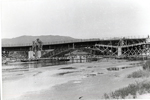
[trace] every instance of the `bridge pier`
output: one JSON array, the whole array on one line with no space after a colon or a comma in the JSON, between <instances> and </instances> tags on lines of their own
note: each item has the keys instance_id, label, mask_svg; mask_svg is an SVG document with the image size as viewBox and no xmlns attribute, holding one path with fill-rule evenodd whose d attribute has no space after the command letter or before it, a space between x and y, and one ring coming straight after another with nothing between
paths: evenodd
<instances>
[{"instance_id":1,"label":"bridge pier","mask_svg":"<svg viewBox=\"0 0 150 100\"><path fill-rule=\"evenodd\" d=\"M75 46L73 42L73 49L75 49Z\"/></svg>"},{"instance_id":2,"label":"bridge pier","mask_svg":"<svg viewBox=\"0 0 150 100\"><path fill-rule=\"evenodd\" d=\"M118 57L122 55L122 47L119 46L118 49Z\"/></svg>"},{"instance_id":3,"label":"bridge pier","mask_svg":"<svg viewBox=\"0 0 150 100\"><path fill-rule=\"evenodd\" d=\"M35 51L37 52L29 51L28 52L28 59L30 59L41 58L41 54L42 56L41 51Z\"/></svg>"},{"instance_id":4,"label":"bridge pier","mask_svg":"<svg viewBox=\"0 0 150 100\"><path fill-rule=\"evenodd\" d=\"M150 38L147 38L146 41L146 43L150 43Z\"/></svg>"},{"instance_id":5,"label":"bridge pier","mask_svg":"<svg viewBox=\"0 0 150 100\"><path fill-rule=\"evenodd\" d=\"M33 51L28 51L28 59L34 59L35 58L34 53Z\"/></svg>"},{"instance_id":6,"label":"bridge pier","mask_svg":"<svg viewBox=\"0 0 150 100\"><path fill-rule=\"evenodd\" d=\"M37 52L36 56L37 58L41 58L41 51L37 51L36 54Z\"/></svg>"}]
</instances>

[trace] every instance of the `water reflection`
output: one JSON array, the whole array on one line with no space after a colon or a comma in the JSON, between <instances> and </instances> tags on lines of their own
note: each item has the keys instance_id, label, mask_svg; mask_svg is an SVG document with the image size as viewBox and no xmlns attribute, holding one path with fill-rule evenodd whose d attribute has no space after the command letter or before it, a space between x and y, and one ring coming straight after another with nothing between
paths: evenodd
<instances>
[{"instance_id":1,"label":"water reflection","mask_svg":"<svg viewBox=\"0 0 150 100\"><path fill-rule=\"evenodd\" d=\"M5 72L10 72L25 71L30 71L28 70L33 68L48 67L56 65L67 64L69 63L65 61L64 61L60 61L62 62L56 62L50 63L46 62L48 63L43 62L39 62L35 63L37 62L33 63L19 63L15 64L17 63L3 64L2 67L2 71Z\"/></svg>"}]
</instances>

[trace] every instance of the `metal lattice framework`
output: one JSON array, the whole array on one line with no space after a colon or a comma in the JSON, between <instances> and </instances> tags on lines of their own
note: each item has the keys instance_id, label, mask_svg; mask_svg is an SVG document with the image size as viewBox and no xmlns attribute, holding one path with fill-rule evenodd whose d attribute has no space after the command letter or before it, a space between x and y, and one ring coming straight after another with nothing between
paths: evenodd
<instances>
[{"instance_id":1,"label":"metal lattice framework","mask_svg":"<svg viewBox=\"0 0 150 100\"><path fill-rule=\"evenodd\" d=\"M125 57L123 58L128 57L135 57L144 56L149 57L150 55L150 43L148 42L139 41L137 40L138 43L135 44L133 40L133 43L132 41L130 42L134 44L127 44L127 41L123 39L119 41L117 46L109 45L99 44L95 44L95 46L93 50L95 49L95 51L98 51L100 55L111 56L109 57L114 56L112 57L116 56Z\"/></svg>"}]
</instances>

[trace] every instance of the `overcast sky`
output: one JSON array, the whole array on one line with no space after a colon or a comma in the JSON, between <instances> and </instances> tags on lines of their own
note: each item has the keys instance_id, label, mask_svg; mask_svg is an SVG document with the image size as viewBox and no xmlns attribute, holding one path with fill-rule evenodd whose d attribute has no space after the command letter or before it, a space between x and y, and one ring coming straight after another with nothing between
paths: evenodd
<instances>
[{"instance_id":1,"label":"overcast sky","mask_svg":"<svg viewBox=\"0 0 150 100\"><path fill-rule=\"evenodd\" d=\"M2 5L1 9L2 13L2 21L1 27L2 33L2 38L11 38L20 36L25 35L31 35L35 36L42 35L55 35L70 36L74 38L96 38L111 37L134 36L147 36L150 32L150 0L2 0Z\"/></svg>"}]
</instances>

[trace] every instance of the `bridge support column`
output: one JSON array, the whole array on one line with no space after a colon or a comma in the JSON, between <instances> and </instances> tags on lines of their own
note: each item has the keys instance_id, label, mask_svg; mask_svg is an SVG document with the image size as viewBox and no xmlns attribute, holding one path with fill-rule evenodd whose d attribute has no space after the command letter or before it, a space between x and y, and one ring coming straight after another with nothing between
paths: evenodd
<instances>
[{"instance_id":1,"label":"bridge support column","mask_svg":"<svg viewBox=\"0 0 150 100\"><path fill-rule=\"evenodd\" d=\"M118 56L121 56L122 54L122 49L119 45L118 50Z\"/></svg>"},{"instance_id":2,"label":"bridge support column","mask_svg":"<svg viewBox=\"0 0 150 100\"><path fill-rule=\"evenodd\" d=\"M73 44L73 50L75 47L74 42Z\"/></svg>"},{"instance_id":3,"label":"bridge support column","mask_svg":"<svg viewBox=\"0 0 150 100\"><path fill-rule=\"evenodd\" d=\"M33 51L28 51L28 59L34 59L35 58L34 53Z\"/></svg>"},{"instance_id":4,"label":"bridge support column","mask_svg":"<svg viewBox=\"0 0 150 100\"><path fill-rule=\"evenodd\" d=\"M147 38L146 41L146 43L150 43L150 38Z\"/></svg>"},{"instance_id":5,"label":"bridge support column","mask_svg":"<svg viewBox=\"0 0 150 100\"><path fill-rule=\"evenodd\" d=\"M37 56L35 57L40 58L41 58L41 51L37 51Z\"/></svg>"}]
</instances>

